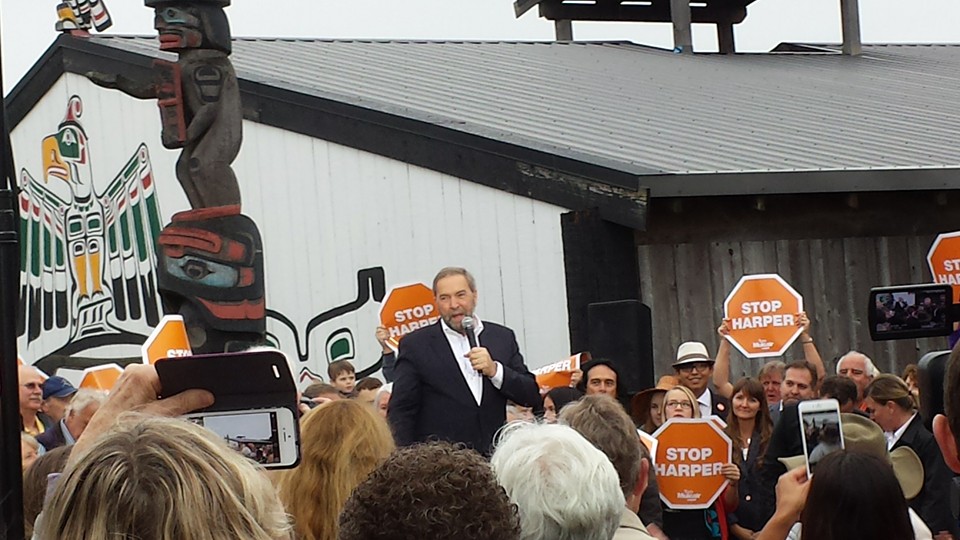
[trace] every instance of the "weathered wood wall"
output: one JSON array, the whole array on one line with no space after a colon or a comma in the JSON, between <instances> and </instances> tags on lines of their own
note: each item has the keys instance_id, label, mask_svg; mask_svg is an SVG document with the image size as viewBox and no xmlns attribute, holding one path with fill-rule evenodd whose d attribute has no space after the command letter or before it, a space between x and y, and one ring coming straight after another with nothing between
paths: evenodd
<instances>
[{"instance_id":1,"label":"weathered wood wall","mask_svg":"<svg viewBox=\"0 0 960 540\"><path fill-rule=\"evenodd\" d=\"M652 309L656 375L670 373L677 346L687 340L703 341L714 354L720 341L715 329L721 322L723 301L743 274L778 273L803 295L805 308L812 321L811 332L830 373L837 357L854 348L870 355L879 369L899 373L907 363L915 363L925 352L947 348L947 338L872 342L867 326L868 291L871 287L931 282L925 257L937 231L957 230L960 220L941 194L924 197L882 193L867 204L862 200L812 206L809 200L778 201L776 207L756 210L757 199L716 197L712 211L697 212L697 203L665 203L651 207L651 225L645 233L637 233L642 301ZM765 360L749 360L732 350L731 378L755 373ZM783 360L802 359L800 344L795 344ZM888 205L889 213L871 211L872 204ZM890 223L879 222L885 214Z\"/></svg>"}]
</instances>

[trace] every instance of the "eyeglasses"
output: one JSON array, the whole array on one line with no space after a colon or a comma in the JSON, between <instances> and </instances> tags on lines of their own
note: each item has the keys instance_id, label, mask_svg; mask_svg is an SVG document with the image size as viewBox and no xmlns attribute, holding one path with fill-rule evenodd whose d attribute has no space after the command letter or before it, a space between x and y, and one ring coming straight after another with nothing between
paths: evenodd
<instances>
[{"instance_id":1,"label":"eyeglasses","mask_svg":"<svg viewBox=\"0 0 960 540\"><path fill-rule=\"evenodd\" d=\"M685 373L689 373L694 370L701 371L707 371L711 366L711 364L706 362L697 362L699 363L690 364L679 366L678 371Z\"/></svg>"},{"instance_id":2,"label":"eyeglasses","mask_svg":"<svg viewBox=\"0 0 960 540\"><path fill-rule=\"evenodd\" d=\"M672 400L665 403L664 406L666 408L675 409L692 410L693 407L691 403L687 401L682 401Z\"/></svg>"}]
</instances>

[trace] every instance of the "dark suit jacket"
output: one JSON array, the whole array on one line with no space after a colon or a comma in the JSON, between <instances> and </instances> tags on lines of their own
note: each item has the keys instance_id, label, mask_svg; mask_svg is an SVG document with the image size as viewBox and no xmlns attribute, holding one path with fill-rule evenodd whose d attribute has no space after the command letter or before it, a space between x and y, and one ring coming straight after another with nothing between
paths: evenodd
<instances>
[{"instance_id":1,"label":"dark suit jacket","mask_svg":"<svg viewBox=\"0 0 960 540\"><path fill-rule=\"evenodd\" d=\"M479 345L487 348L492 358L503 366L503 383L499 391L488 378L484 378L481 405L477 403L465 380L439 322L416 331L404 337L400 344L394 372L395 381L387 415L397 443L402 446L429 440L443 440L463 443L486 455L490 453L494 435L505 422L505 408L508 399L524 406L534 406L540 399L536 381L525 365L513 332L504 326L484 321L483 330L478 338Z\"/></svg>"},{"instance_id":2,"label":"dark suit jacket","mask_svg":"<svg viewBox=\"0 0 960 540\"><path fill-rule=\"evenodd\" d=\"M741 469L741 478L738 484L739 504L736 511L732 513L728 519L729 524L736 524L753 531L760 531L767 521L766 510L765 506L760 499L762 495L766 493L761 474L762 457L760 451L761 435L759 431L755 431L751 437L747 459L743 460L742 450L738 448L733 449L733 460Z\"/></svg>"},{"instance_id":3,"label":"dark suit jacket","mask_svg":"<svg viewBox=\"0 0 960 540\"><path fill-rule=\"evenodd\" d=\"M953 474L949 471L944 461L939 447L931 432L924 427L919 413L913 419L893 448L905 446L913 450L923 463L924 473L923 487L918 496L909 501L909 506L923 519L935 536L940 531L950 531L956 539L960 533L950 508L950 492Z\"/></svg>"},{"instance_id":4,"label":"dark suit jacket","mask_svg":"<svg viewBox=\"0 0 960 540\"><path fill-rule=\"evenodd\" d=\"M767 449L762 458L762 464L758 473L757 483L753 487L758 495L754 495L754 500L759 499L756 516L764 523L774 515L776 501L775 488L780 475L788 471L785 466L780 462L779 458L803 455L803 444L800 434L800 423L797 403L784 405L779 419L775 424Z\"/></svg>"},{"instance_id":5,"label":"dark suit jacket","mask_svg":"<svg viewBox=\"0 0 960 540\"><path fill-rule=\"evenodd\" d=\"M729 399L719 395L715 390L711 388L711 398L712 414L719 417L726 422L730 407L730 401Z\"/></svg>"},{"instance_id":6,"label":"dark suit jacket","mask_svg":"<svg viewBox=\"0 0 960 540\"><path fill-rule=\"evenodd\" d=\"M65 437L62 430L66 429L62 422L59 422L48 428L41 434L37 437L37 441L48 451L66 444Z\"/></svg>"}]
</instances>

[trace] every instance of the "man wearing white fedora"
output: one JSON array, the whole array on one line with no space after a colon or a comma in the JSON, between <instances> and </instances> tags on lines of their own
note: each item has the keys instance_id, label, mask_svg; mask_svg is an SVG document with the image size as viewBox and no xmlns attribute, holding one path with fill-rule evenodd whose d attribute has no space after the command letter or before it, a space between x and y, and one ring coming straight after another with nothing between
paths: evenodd
<instances>
[{"instance_id":1,"label":"man wearing white fedora","mask_svg":"<svg viewBox=\"0 0 960 540\"><path fill-rule=\"evenodd\" d=\"M690 389L697 398L702 418L712 415L717 416L725 421L730 408L729 400L710 390L709 383L712 379L714 360L709 355L705 345L700 342L684 342L678 348L676 361L672 364L680 384Z\"/></svg>"}]
</instances>

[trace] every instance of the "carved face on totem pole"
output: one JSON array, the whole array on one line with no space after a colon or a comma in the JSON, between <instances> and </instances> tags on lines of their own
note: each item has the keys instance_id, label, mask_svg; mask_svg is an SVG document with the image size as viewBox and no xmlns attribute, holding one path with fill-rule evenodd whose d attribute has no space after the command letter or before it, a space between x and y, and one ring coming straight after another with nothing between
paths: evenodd
<instances>
[{"instance_id":1,"label":"carved face on totem pole","mask_svg":"<svg viewBox=\"0 0 960 540\"><path fill-rule=\"evenodd\" d=\"M145 4L155 9L155 28L158 32L160 41L160 49L173 52L192 49L215 49L230 55L231 45L229 22L222 8L230 5L230 0L146 0Z\"/></svg>"},{"instance_id":2,"label":"carved face on totem pole","mask_svg":"<svg viewBox=\"0 0 960 540\"><path fill-rule=\"evenodd\" d=\"M220 207L182 212L173 216L172 223L161 231L158 283L167 311L184 315L194 352L222 352L230 347L231 342L257 342L265 332L265 316L262 243L256 224L249 218L239 213L239 208Z\"/></svg>"}]
</instances>

